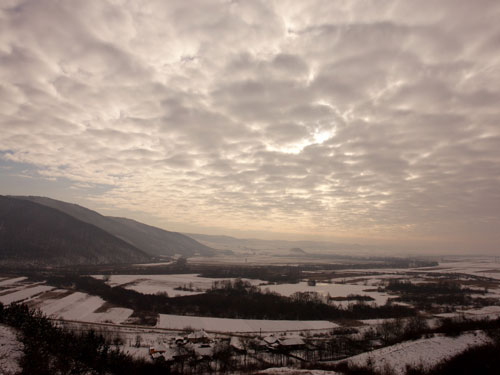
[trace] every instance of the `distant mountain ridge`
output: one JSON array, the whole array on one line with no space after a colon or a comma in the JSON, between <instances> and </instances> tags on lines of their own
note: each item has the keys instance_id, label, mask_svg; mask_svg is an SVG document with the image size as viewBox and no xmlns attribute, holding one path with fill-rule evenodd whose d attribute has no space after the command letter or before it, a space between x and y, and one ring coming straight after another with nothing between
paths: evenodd
<instances>
[{"instance_id":1,"label":"distant mountain ridge","mask_svg":"<svg viewBox=\"0 0 500 375\"><path fill-rule=\"evenodd\" d=\"M295 247L310 255L314 254L345 255L355 253L358 255L372 255L376 253L383 256L386 248L372 245L365 245L354 243L341 243L325 241L297 240L268 240L253 238L239 238L223 235L212 235L192 233L184 233L188 236L212 248L220 250L230 250L242 252L258 253L267 252L277 254L288 255L294 253L298 256L298 251L289 251Z\"/></svg>"},{"instance_id":2,"label":"distant mountain ridge","mask_svg":"<svg viewBox=\"0 0 500 375\"><path fill-rule=\"evenodd\" d=\"M32 196L0 196L0 259L11 261L25 259L40 263L44 258L48 263L59 264L85 264L124 263L150 261L152 256L167 256L177 254L189 257L196 254L212 255L214 250L182 234L168 231L124 218L108 217L81 206L44 197ZM43 216L44 220L32 220ZM28 236L24 230L29 227ZM39 254L45 254L40 259Z\"/></svg>"},{"instance_id":3,"label":"distant mountain ridge","mask_svg":"<svg viewBox=\"0 0 500 375\"><path fill-rule=\"evenodd\" d=\"M295 247L289 250L290 254L299 255L304 255L308 253L306 252L302 249L298 247Z\"/></svg>"}]
</instances>

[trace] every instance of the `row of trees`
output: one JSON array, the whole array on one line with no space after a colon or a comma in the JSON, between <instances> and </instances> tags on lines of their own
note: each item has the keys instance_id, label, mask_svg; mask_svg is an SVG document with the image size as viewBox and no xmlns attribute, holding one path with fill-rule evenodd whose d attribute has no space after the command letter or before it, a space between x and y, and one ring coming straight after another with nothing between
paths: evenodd
<instances>
[{"instance_id":1,"label":"row of trees","mask_svg":"<svg viewBox=\"0 0 500 375\"><path fill-rule=\"evenodd\" d=\"M351 304L346 308L326 304L320 299L312 298L310 294L295 294L292 298L286 297L270 292L263 292L257 287L240 279L233 281L225 281L215 285L204 294L174 297L170 298L165 295L148 295L119 287L111 287L102 281L89 277L68 276L50 277L47 282L51 285L66 288L72 288L98 296L113 304L133 309L136 313L153 314L157 313L206 316L233 318L264 319L309 320L360 319L405 317L415 315L416 311L411 307L387 304L383 306L373 306L366 304Z\"/></svg>"},{"instance_id":2,"label":"row of trees","mask_svg":"<svg viewBox=\"0 0 500 375\"><path fill-rule=\"evenodd\" d=\"M390 291L401 292L411 294L461 294L465 293L469 294L473 293L480 294L484 294L488 291L482 289L462 288L459 282L449 280L444 280L436 282L422 283L413 283L409 281L403 281L396 279L391 279L386 288Z\"/></svg>"},{"instance_id":3,"label":"row of trees","mask_svg":"<svg viewBox=\"0 0 500 375\"><path fill-rule=\"evenodd\" d=\"M487 298L477 297L472 297L471 294L485 294L487 290L481 289L463 288L458 282L450 281L442 281L430 283L421 283L417 284L407 281L391 280L386 287L386 291L394 292L401 295L394 300L414 304L420 309L428 309L435 305L464 306L468 305L479 306L484 306L489 305L495 302Z\"/></svg>"},{"instance_id":4,"label":"row of trees","mask_svg":"<svg viewBox=\"0 0 500 375\"><path fill-rule=\"evenodd\" d=\"M439 265L435 261L395 258L385 258L369 257L365 259L366 263L360 263L361 258L355 257L351 257L354 262L324 264L324 259L320 261L321 265L315 265L285 266L281 265L265 266L230 266L224 267L218 266L214 267L206 266L189 266L189 272L195 272L200 273L202 277L217 278L245 278L263 280L273 283L296 283L300 281L304 278L304 271L316 271L319 269L323 271L327 270L331 272L354 268L359 269L390 268L429 267ZM350 257L341 257L344 259Z\"/></svg>"}]
</instances>

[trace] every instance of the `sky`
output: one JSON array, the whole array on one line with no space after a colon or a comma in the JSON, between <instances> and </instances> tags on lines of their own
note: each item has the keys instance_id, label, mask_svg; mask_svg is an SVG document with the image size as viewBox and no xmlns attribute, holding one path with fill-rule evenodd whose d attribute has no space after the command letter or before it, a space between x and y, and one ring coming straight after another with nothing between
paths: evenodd
<instances>
[{"instance_id":1,"label":"sky","mask_svg":"<svg viewBox=\"0 0 500 375\"><path fill-rule=\"evenodd\" d=\"M312 239L393 245L428 251L500 254L500 14L499 0L428 0L222 1L30 0L4 0L0 2L0 194L41 195L78 203L106 214L126 216L170 230L279 239Z\"/></svg>"}]
</instances>

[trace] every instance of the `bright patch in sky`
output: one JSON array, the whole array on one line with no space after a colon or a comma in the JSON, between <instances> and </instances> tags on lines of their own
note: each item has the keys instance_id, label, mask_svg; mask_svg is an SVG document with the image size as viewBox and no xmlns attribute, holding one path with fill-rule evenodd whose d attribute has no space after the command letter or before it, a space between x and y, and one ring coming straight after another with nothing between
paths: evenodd
<instances>
[{"instance_id":1,"label":"bright patch in sky","mask_svg":"<svg viewBox=\"0 0 500 375\"><path fill-rule=\"evenodd\" d=\"M132 217L176 231L272 236L290 232L298 237L335 239L340 234L368 242L382 237L408 246L467 251L497 252L500 241L500 89L498 37L500 33L500 3L495 0L467 0L309 1L194 1L152 0L140 5L125 0L64 2L52 0L9 0L0 3L0 194L46 195L86 205L105 213Z\"/></svg>"}]
</instances>

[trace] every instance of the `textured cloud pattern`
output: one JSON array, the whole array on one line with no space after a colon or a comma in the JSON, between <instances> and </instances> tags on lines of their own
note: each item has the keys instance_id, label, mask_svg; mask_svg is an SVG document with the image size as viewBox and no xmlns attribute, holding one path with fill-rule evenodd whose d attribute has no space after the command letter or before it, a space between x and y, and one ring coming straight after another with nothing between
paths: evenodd
<instances>
[{"instance_id":1,"label":"textured cloud pattern","mask_svg":"<svg viewBox=\"0 0 500 375\"><path fill-rule=\"evenodd\" d=\"M141 212L161 220L200 226L325 236L399 240L453 250L496 251L500 239L500 4L497 0L349 1L106 1L4 0L0 5L0 152L4 161L33 166L38 179L68 179L84 197L98 205ZM110 186L104 193L92 194L92 186Z\"/></svg>"}]
</instances>

